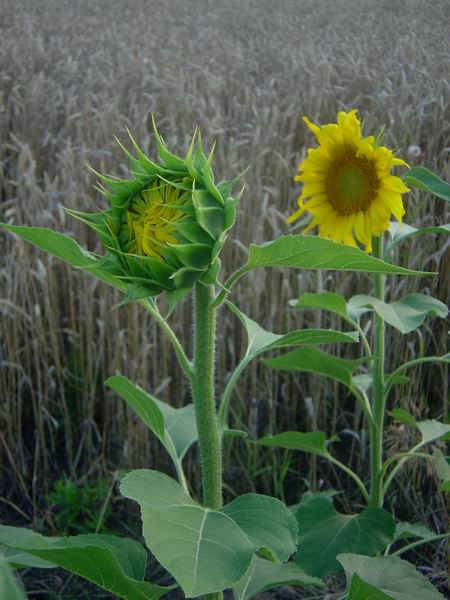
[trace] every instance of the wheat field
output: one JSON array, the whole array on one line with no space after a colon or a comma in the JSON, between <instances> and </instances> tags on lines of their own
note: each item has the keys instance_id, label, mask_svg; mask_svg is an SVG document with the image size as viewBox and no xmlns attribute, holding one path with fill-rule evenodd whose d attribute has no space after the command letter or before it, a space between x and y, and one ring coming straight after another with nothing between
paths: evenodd
<instances>
[{"instance_id":1,"label":"wheat field","mask_svg":"<svg viewBox=\"0 0 450 600\"><path fill-rule=\"evenodd\" d=\"M304 114L321 122L333 121L337 110L359 108L367 131L386 125L386 143L413 164L419 161L450 181L450 5L447 0L383 0L230 0L224 4L208 0L3 0L0 10L0 158L1 220L16 224L47 226L70 235L91 250L99 250L94 235L64 212L64 207L87 211L105 206L86 163L100 171L121 175L127 167L113 135L126 142L126 126L146 151L155 151L150 126L152 112L170 149L185 152L197 123L209 148L216 139L215 170L218 180L247 170L238 220L223 252L223 262L228 273L245 261L248 243L267 241L289 231L285 218L295 208L298 190L292 178L312 139L300 119ZM112 310L120 296L100 283L1 232L0 367L0 514L6 521L53 528L46 498L63 472L75 482L113 476L121 468L147 466L169 468L165 455L119 398L103 386L104 379L120 372L177 407L189 400L189 391L166 341L138 305ZM233 401L233 424L249 430L251 437L275 431L320 429L341 436L341 459L360 467L367 461L366 441L353 434L361 428L362 416L343 389L313 377L278 374L254 363L242 379ZM270 331L283 332L295 326L341 326L337 318L290 310L287 301L308 290L336 290L346 295L369 290L369 278L328 272L289 272L277 270L255 272L237 286L233 297L240 308ZM294 456L277 469L267 452L242 441L225 448L236 466L227 475L229 496L247 490L282 495L293 503L309 481L316 487L352 487L330 468L304 456ZM409 241L394 258L400 264L440 272L440 277L390 279L390 293L424 291L450 303L450 243L432 236ZM408 519L448 524L450 515L442 497L436 497L433 471L412 461L399 480L395 499ZM444 367L423 367L391 397L391 403L424 418L448 416L449 377ZM449 324L430 319L421 332L403 336L390 332L387 361L411 358L418 352L443 353ZM219 385L223 385L243 350L243 331L234 316L223 311L217 347ZM449 222L449 210L443 201L411 192L406 202L407 222L416 226ZM191 306L185 300L170 321L185 343L189 343ZM407 446L409 432L393 425L388 438L393 451ZM427 565L443 564L443 555L424 557ZM191 476L198 470L196 453L188 458ZM347 348L341 351L350 357L359 350Z\"/></svg>"}]
</instances>

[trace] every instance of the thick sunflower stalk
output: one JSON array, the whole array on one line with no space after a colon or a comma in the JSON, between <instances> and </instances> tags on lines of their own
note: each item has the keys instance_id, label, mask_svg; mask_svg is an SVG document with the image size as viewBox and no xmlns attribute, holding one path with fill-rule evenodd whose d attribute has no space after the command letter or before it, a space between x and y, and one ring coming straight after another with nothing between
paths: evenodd
<instances>
[{"instance_id":1,"label":"thick sunflower stalk","mask_svg":"<svg viewBox=\"0 0 450 600\"><path fill-rule=\"evenodd\" d=\"M186 157L182 159L169 152L154 124L154 130L160 162L154 162L145 155L130 135L135 152L135 157L118 142L129 160L131 178L123 179L96 173L102 182L99 188L112 205L109 210L94 213L68 212L92 227L99 235L107 253L102 262L111 274L128 284L127 292L122 304L166 292L173 303L191 289L197 280L207 284L215 283L220 266L219 253L226 239L226 233L234 223L239 196L231 197L232 180L216 185L211 167L213 152L207 158L204 152L200 133L196 131Z\"/></svg>"}]
</instances>

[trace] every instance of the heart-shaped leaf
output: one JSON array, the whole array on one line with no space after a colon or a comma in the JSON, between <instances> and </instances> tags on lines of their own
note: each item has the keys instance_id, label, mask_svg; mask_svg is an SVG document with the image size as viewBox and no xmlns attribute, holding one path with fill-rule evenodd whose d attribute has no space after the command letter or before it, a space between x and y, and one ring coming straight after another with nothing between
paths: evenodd
<instances>
[{"instance_id":1,"label":"heart-shaped leaf","mask_svg":"<svg viewBox=\"0 0 450 600\"><path fill-rule=\"evenodd\" d=\"M165 594L171 588L154 585L144 581L147 556L144 547L132 540L108 535L92 534L64 537L45 537L28 529L0 525L0 543L50 562L86 579L125 600L156 600Z\"/></svg>"},{"instance_id":2,"label":"heart-shaped leaf","mask_svg":"<svg viewBox=\"0 0 450 600\"><path fill-rule=\"evenodd\" d=\"M380 558L373 558L350 553L345 553L338 556L339 561L345 569L348 581L356 574L366 583L381 591L393 600L444 600L444 598L422 574L417 571L413 565L395 556L388 556Z\"/></svg>"},{"instance_id":3,"label":"heart-shaped leaf","mask_svg":"<svg viewBox=\"0 0 450 600\"><path fill-rule=\"evenodd\" d=\"M327 447L329 443L337 440L340 438L334 437L328 440L324 432L304 432L288 431L277 435L264 437L257 441L257 444L261 445L287 449L298 450L308 453L325 457L330 456Z\"/></svg>"},{"instance_id":4,"label":"heart-shaped leaf","mask_svg":"<svg viewBox=\"0 0 450 600\"><path fill-rule=\"evenodd\" d=\"M123 291L127 289L127 285L117 277L111 274L101 261L96 259L94 255L84 249L74 240L64 235L47 228L41 227L31 227L0 224L0 226L9 231L16 234L22 238L48 253L77 268L88 271L91 274L106 283Z\"/></svg>"},{"instance_id":5,"label":"heart-shaped leaf","mask_svg":"<svg viewBox=\"0 0 450 600\"><path fill-rule=\"evenodd\" d=\"M275 358L265 359L263 361L265 365L271 368L279 370L306 372L323 375L336 380L350 387L352 384L352 373L366 361L366 359L344 359L333 356L323 352L315 348L299 348L299 349L283 354Z\"/></svg>"},{"instance_id":6,"label":"heart-shaped leaf","mask_svg":"<svg viewBox=\"0 0 450 600\"><path fill-rule=\"evenodd\" d=\"M394 541L401 539L405 539L418 538L424 539L433 537L435 534L427 527L421 523L398 522L396 528L394 539Z\"/></svg>"},{"instance_id":7,"label":"heart-shaped leaf","mask_svg":"<svg viewBox=\"0 0 450 600\"><path fill-rule=\"evenodd\" d=\"M277 562L285 562L296 550L298 539L298 525L296 519L290 510L280 501L275 498L258 494L245 494L238 497L221 510L229 516L243 531L253 545L255 552L263 550L266 555L270 555L271 559Z\"/></svg>"},{"instance_id":8,"label":"heart-shaped leaf","mask_svg":"<svg viewBox=\"0 0 450 600\"><path fill-rule=\"evenodd\" d=\"M323 583L320 579L307 575L299 566L294 563L277 564L259 557L255 556L249 568L242 579L237 582L233 588L236 600L248 600L265 591L271 590L280 586L318 586L322 587Z\"/></svg>"},{"instance_id":9,"label":"heart-shaped leaf","mask_svg":"<svg viewBox=\"0 0 450 600\"><path fill-rule=\"evenodd\" d=\"M245 272L257 267L288 267L310 269L327 269L373 273L411 275L423 275L423 272L417 272L387 263L372 256L356 248L319 237L304 235L296 235L281 236L275 240L261 245L251 245L248 260L241 272Z\"/></svg>"},{"instance_id":10,"label":"heart-shaped leaf","mask_svg":"<svg viewBox=\"0 0 450 600\"><path fill-rule=\"evenodd\" d=\"M450 202L450 184L449 184L423 166L415 166L408 171L403 177L403 179L407 185L411 186L430 193L440 198Z\"/></svg>"},{"instance_id":11,"label":"heart-shaped leaf","mask_svg":"<svg viewBox=\"0 0 450 600\"><path fill-rule=\"evenodd\" d=\"M208 509L199 505L186 494L181 486L169 477L159 472L148 470L136 470L127 474L121 481L121 493L126 497L135 500L140 504L143 524L143 534L148 547L158 560L174 577L180 585L188 598L216 592L232 586L245 574L254 553L253 545L235 521L223 512Z\"/></svg>"},{"instance_id":12,"label":"heart-shaped leaf","mask_svg":"<svg viewBox=\"0 0 450 600\"><path fill-rule=\"evenodd\" d=\"M419 228L413 227L405 223L400 223L393 221L390 224L389 232L392 239L392 246L411 236L426 234L450 234L450 224L439 225Z\"/></svg>"},{"instance_id":13,"label":"heart-shaped leaf","mask_svg":"<svg viewBox=\"0 0 450 600\"><path fill-rule=\"evenodd\" d=\"M294 560L309 574L320 578L341 569L340 565L336 558L341 553L349 550L356 551L361 554L372 555L383 550L393 539L395 528L395 522L389 513L381 509L375 508L365 508L360 514L350 515L341 514L336 511L331 501L325 498L319 498L311 497L301 503L296 513L299 524L299 546Z\"/></svg>"},{"instance_id":14,"label":"heart-shaped leaf","mask_svg":"<svg viewBox=\"0 0 450 600\"><path fill-rule=\"evenodd\" d=\"M289 303L292 308L302 308L309 309L309 308L325 310L336 314L346 319L348 318L347 307L347 300L340 294L333 292L324 292L320 293L305 293L300 298L291 300Z\"/></svg>"},{"instance_id":15,"label":"heart-shaped leaf","mask_svg":"<svg viewBox=\"0 0 450 600\"><path fill-rule=\"evenodd\" d=\"M438 475L441 480L441 485L440 490L446 492L450 492L450 465L448 461L441 451L437 447L433 447L433 456L434 462Z\"/></svg>"},{"instance_id":16,"label":"heart-shaped leaf","mask_svg":"<svg viewBox=\"0 0 450 600\"><path fill-rule=\"evenodd\" d=\"M417 421L414 416L403 409L399 408L393 409L391 414L395 419L415 428L420 431L422 438L420 445L421 446L434 441L441 440L446 440L450 439L450 424L445 424L433 419L430 419L422 421Z\"/></svg>"},{"instance_id":17,"label":"heart-shaped leaf","mask_svg":"<svg viewBox=\"0 0 450 600\"><path fill-rule=\"evenodd\" d=\"M308 329L292 331L283 335L279 334L275 334L264 329L257 323L248 317L233 304L227 300L226 304L239 319L246 329L248 341L246 356L250 355L254 356L273 349L300 346L305 346L349 342L357 342L359 337L357 332L344 333L329 329Z\"/></svg>"},{"instance_id":18,"label":"heart-shaped leaf","mask_svg":"<svg viewBox=\"0 0 450 600\"><path fill-rule=\"evenodd\" d=\"M122 397L163 444L169 454L172 458L181 460L189 448L197 439L197 429L194 409L192 404L176 409L152 396L123 376L119 375L109 378L105 383Z\"/></svg>"},{"instance_id":19,"label":"heart-shaped leaf","mask_svg":"<svg viewBox=\"0 0 450 600\"><path fill-rule=\"evenodd\" d=\"M450 424L445 424L433 419L417 422L417 427L422 435L422 443L424 444L435 441L440 440L450 440Z\"/></svg>"},{"instance_id":20,"label":"heart-shaped leaf","mask_svg":"<svg viewBox=\"0 0 450 600\"><path fill-rule=\"evenodd\" d=\"M440 318L445 318L448 314L448 309L446 305L440 301L424 294L409 294L402 299L388 304L376 298L365 295L356 295L350 300L349 305L353 310L372 309L386 322L404 334L411 332L421 325L427 315L436 316Z\"/></svg>"},{"instance_id":21,"label":"heart-shaped leaf","mask_svg":"<svg viewBox=\"0 0 450 600\"><path fill-rule=\"evenodd\" d=\"M351 585L348 596L347 595L347 600L393 600L391 595L389 596L379 589L374 586L369 584L364 581L355 573L352 578Z\"/></svg>"}]
</instances>

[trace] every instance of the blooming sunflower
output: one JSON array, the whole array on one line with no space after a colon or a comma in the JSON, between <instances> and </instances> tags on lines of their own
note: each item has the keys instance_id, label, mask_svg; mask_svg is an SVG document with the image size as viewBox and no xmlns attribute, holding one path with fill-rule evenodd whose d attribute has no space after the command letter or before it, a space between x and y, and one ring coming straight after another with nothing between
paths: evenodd
<instances>
[{"instance_id":1,"label":"blooming sunflower","mask_svg":"<svg viewBox=\"0 0 450 600\"><path fill-rule=\"evenodd\" d=\"M300 174L294 179L303 183L303 188L298 201L299 209L287 220L292 223L306 211L312 214L313 218L305 232L318 226L320 236L332 239L356 247L356 240L365 246L366 251L370 252L372 236L378 236L389 227L391 214L401 223L404 212L402 194L409 190L399 177L390 174L394 166L408 166L406 162L394 156L392 150L380 145L374 136L362 137L361 123L356 114L356 109L349 112L339 112L337 123L318 126L314 124L305 117L304 121L318 141L320 147L309 149L306 159L299 165Z\"/></svg>"}]
</instances>

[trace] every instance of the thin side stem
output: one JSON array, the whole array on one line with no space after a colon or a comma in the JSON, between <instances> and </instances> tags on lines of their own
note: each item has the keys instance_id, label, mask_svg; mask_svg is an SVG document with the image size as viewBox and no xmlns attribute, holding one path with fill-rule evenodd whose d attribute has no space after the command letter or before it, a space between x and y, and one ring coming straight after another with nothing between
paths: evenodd
<instances>
[{"instance_id":1,"label":"thin side stem","mask_svg":"<svg viewBox=\"0 0 450 600\"><path fill-rule=\"evenodd\" d=\"M239 363L232 374L226 385L222 395L218 413L218 420L220 429L222 434L228 423L228 414L229 406L233 390L242 372L247 365L252 360L253 356L246 355Z\"/></svg>"},{"instance_id":2,"label":"thin side stem","mask_svg":"<svg viewBox=\"0 0 450 600\"><path fill-rule=\"evenodd\" d=\"M383 485L383 494L385 494L396 475L401 468L409 458L413 457L417 450L421 449L426 443L422 441L416 445L407 453L405 457L401 458L397 465L392 469Z\"/></svg>"},{"instance_id":3,"label":"thin side stem","mask_svg":"<svg viewBox=\"0 0 450 600\"><path fill-rule=\"evenodd\" d=\"M222 508L222 469L221 444L216 415L215 398L215 345L216 309L211 305L214 298L214 287L197 282L195 286L194 374L192 380L192 392L197 424L202 470L203 494L203 502L205 506L214 509Z\"/></svg>"},{"instance_id":4,"label":"thin side stem","mask_svg":"<svg viewBox=\"0 0 450 600\"><path fill-rule=\"evenodd\" d=\"M366 488L364 484L357 474L343 463L338 460L331 455L327 455L327 459L338 467L350 476L354 480L361 492L366 502L369 503L370 499L369 495Z\"/></svg>"},{"instance_id":5,"label":"thin side stem","mask_svg":"<svg viewBox=\"0 0 450 600\"><path fill-rule=\"evenodd\" d=\"M382 476L384 477L386 474L390 465L397 461L401 461L404 465L405 459L408 460L411 458L423 458L429 460L433 460L433 456L425 453L422 453L409 451L409 452L398 453L392 456L385 461L382 468ZM388 487L383 487L383 492L384 494Z\"/></svg>"},{"instance_id":6,"label":"thin side stem","mask_svg":"<svg viewBox=\"0 0 450 600\"><path fill-rule=\"evenodd\" d=\"M420 364L431 363L443 363L450 364L450 355L446 355L442 356L433 356L423 357L409 361L405 363L392 372L387 380L386 385L386 394L388 394L392 386L395 379L395 376L408 369L412 367Z\"/></svg>"},{"instance_id":7,"label":"thin side stem","mask_svg":"<svg viewBox=\"0 0 450 600\"><path fill-rule=\"evenodd\" d=\"M140 302L152 316L159 325L172 346L178 359L179 363L187 378L190 382L193 376L193 370L192 365L175 333L154 304L148 300L144 300Z\"/></svg>"},{"instance_id":8,"label":"thin side stem","mask_svg":"<svg viewBox=\"0 0 450 600\"><path fill-rule=\"evenodd\" d=\"M421 545L435 541L446 539L450 538L450 533L445 533L443 534L438 534L432 537L422 539L405 546L394 552L389 556L397 556L402 554L412 549Z\"/></svg>"},{"instance_id":9,"label":"thin side stem","mask_svg":"<svg viewBox=\"0 0 450 600\"><path fill-rule=\"evenodd\" d=\"M383 434L385 411L384 363L385 359L385 323L375 312L374 317L374 332L375 338L374 342L373 383L373 397L372 412L374 421L371 427L371 446L370 450L371 458L370 462L371 470L370 505L381 508L383 503L382 480L383 446ZM378 273L373 276L374 284L374 296L381 301L385 301L385 276ZM383 259L383 240L381 236L374 239L374 256Z\"/></svg>"}]
</instances>

